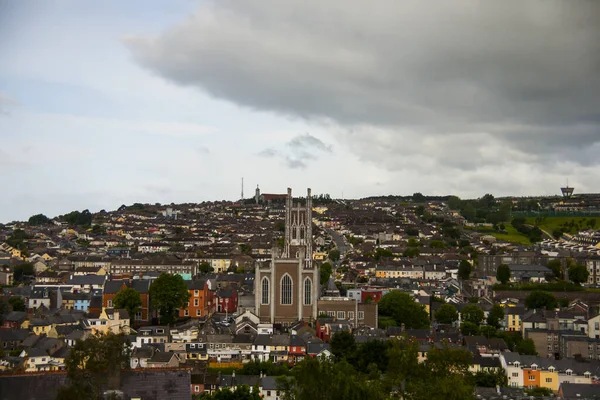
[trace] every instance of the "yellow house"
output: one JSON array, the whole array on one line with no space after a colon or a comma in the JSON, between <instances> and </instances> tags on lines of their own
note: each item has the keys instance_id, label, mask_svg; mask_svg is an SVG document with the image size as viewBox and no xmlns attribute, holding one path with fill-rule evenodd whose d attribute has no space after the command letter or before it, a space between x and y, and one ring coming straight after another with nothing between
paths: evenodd
<instances>
[{"instance_id":1,"label":"yellow house","mask_svg":"<svg viewBox=\"0 0 600 400\"><path fill-rule=\"evenodd\" d=\"M555 392L559 391L559 382L558 373L552 366L547 370L540 370L540 386L551 390Z\"/></svg>"},{"instance_id":2,"label":"yellow house","mask_svg":"<svg viewBox=\"0 0 600 400\"><path fill-rule=\"evenodd\" d=\"M508 331L521 331L522 329L521 312L523 311L520 309L511 307L507 307L505 310L505 320Z\"/></svg>"},{"instance_id":3,"label":"yellow house","mask_svg":"<svg viewBox=\"0 0 600 400\"><path fill-rule=\"evenodd\" d=\"M45 253L41 256L45 261L49 261L54 259L55 258L51 256L46 253Z\"/></svg>"},{"instance_id":4,"label":"yellow house","mask_svg":"<svg viewBox=\"0 0 600 400\"><path fill-rule=\"evenodd\" d=\"M30 326L32 329L33 333L39 336L40 335L48 335L48 334L51 330L53 326L51 322L49 320L43 319L38 319L40 320L35 320L31 321Z\"/></svg>"},{"instance_id":5,"label":"yellow house","mask_svg":"<svg viewBox=\"0 0 600 400\"><path fill-rule=\"evenodd\" d=\"M320 261L322 261L326 259L327 257L327 253L325 252L313 252L313 260Z\"/></svg>"},{"instance_id":6,"label":"yellow house","mask_svg":"<svg viewBox=\"0 0 600 400\"><path fill-rule=\"evenodd\" d=\"M103 308L99 318L88 319L84 321L85 329L90 330L94 335L101 334L106 334L110 332L117 334L121 333L130 334L130 320L127 311L122 309Z\"/></svg>"}]
</instances>

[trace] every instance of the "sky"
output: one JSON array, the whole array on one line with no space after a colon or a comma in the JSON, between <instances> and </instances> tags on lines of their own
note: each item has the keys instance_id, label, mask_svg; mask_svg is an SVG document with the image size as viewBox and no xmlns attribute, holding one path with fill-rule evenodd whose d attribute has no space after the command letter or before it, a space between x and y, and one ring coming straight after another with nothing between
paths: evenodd
<instances>
[{"instance_id":1,"label":"sky","mask_svg":"<svg viewBox=\"0 0 600 400\"><path fill-rule=\"evenodd\" d=\"M133 202L174 203L240 199L242 176L246 198L259 186L263 192L284 193L288 186L303 194L307 188L339 198L357 198L375 195L422 193L476 198L485 195L555 195L567 181L580 193L600 192L600 1L447 1L435 2L384 0L374 3L345 0L260 0L174 0L84 1L0 0L0 222L25 219L40 212L51 217L74 210L112 210Z\"/></svg>"}]
</instances>

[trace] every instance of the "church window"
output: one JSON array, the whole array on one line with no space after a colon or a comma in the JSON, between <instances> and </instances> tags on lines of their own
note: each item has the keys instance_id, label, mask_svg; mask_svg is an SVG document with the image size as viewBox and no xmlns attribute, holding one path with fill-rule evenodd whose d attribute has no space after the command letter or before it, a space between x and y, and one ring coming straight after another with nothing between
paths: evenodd
<instances>
[{"instance_id":1,"label":"church window","mask_svg":"<svg viewBox=\"0 0 600 400\"><path fill-rule=\"evenodd\" d=\"M305 237L305 229L306 228L302 227L300 229L300 239L304 239Z\"/></svg>"},{"instance_id":2,"label":"church window","mask_svg":"<svg viewBox=\"0 0 600 400\"><path fill-rule=\"evenodd\" d=\"M296 226L293 226L292 229L292 239L296 239L297 235Z\"/></svg>"},{"instance_id":3,"label":"church window","mask_svg":"<svg viewBox=\"0 0 600 400\"><path fill-rule=\"evenodd\" d=\"M264 277L261 284L262 288L261 304L269 304L269 281L267 277Z\"/></svg>"},{"instance_id":4,"label":"church window","mask_svg":"<svg viewBox=\"0 0 600 400\"><path fill-rule=\"evenodd\" d=\"M304 282L304 305L310 305L312 301L312 282L310 278L306 278Z\"/></svg>"},{"instance_id":5,"label":"church window","mask_svg":"<svg viewBox=\"0 0 600 400\"><path fill-rule=\"evenodd\" d=\"M292 281L291 277L287 274L286 274L282 277L281 282L281 304L286 305L291 305L292 303Z\"/></svg>"}]
</instances>

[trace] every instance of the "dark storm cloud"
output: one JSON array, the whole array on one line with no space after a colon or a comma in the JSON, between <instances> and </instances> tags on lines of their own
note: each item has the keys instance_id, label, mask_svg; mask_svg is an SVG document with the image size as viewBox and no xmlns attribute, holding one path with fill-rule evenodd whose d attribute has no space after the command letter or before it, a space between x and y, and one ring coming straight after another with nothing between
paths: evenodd
<instances>
[{"instance_id":1,"label":"dark storm cloud","mask_svg":"<svg viewBox=\"0 0 600 400\"><path fill-rule=\"evenodd\" d=\"M203 6L190 18L157 37L130 37L125 41L139 64L179 84L197 87L212 95L251 108L319 121L336 128L339 140L362 159L392 170L414 168L416 158L425 172L447 167L459 171L476 169L483 164L501 165L515 161L538 166L567 158L579 165L599 165L592 151L600 142L600 1L453 1L430 3L419 1L383 1L369 8L343 1L220 1ZM305 151L290 159L298 161L311 153Z\"/></svg>"}]
</instances>

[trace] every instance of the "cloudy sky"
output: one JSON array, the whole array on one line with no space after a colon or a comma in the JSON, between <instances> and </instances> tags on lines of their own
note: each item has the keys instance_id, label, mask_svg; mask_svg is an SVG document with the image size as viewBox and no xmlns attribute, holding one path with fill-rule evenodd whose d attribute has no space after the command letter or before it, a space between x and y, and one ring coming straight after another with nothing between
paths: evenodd
<instances>
[{"instance_id":1,"label":"cloudy sky","mask_svg":"<svg viewBox=\"0 0 600 400\"><path fill-rule=\"evenodd\" d=\"M278 0L194 0L84 1L0 0L0 221L23 219L40 212L52 216L76 209L112 209L135 202L170 203L239 198L241 177L249 196L258 183L265 192L284 192L287 187L348 198L382 194L456 194L460 196L556 194L567 179L577 192L600 192L600 1L446 1L436 2L384 0L377 2Z\"/></svg>"}]
</instances>

